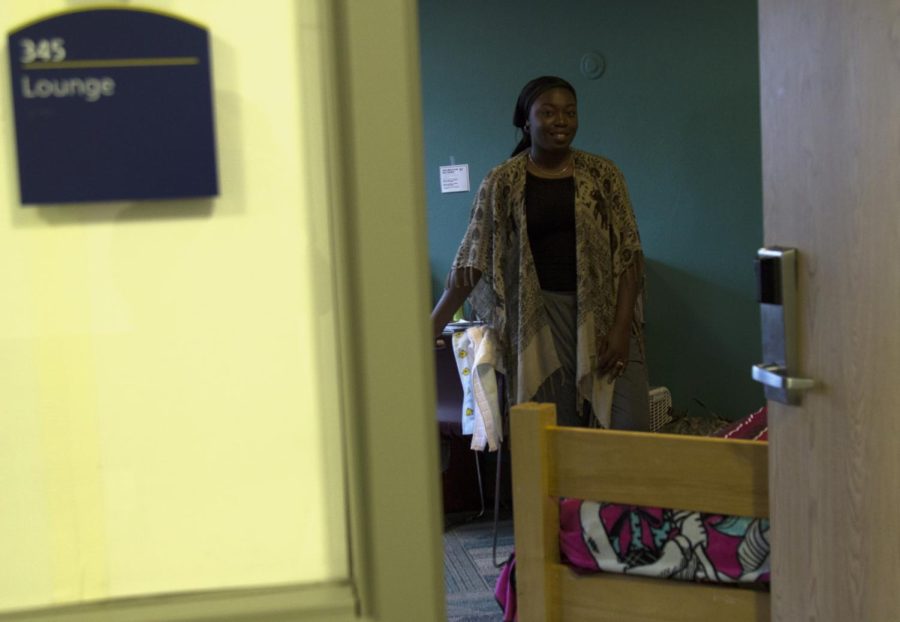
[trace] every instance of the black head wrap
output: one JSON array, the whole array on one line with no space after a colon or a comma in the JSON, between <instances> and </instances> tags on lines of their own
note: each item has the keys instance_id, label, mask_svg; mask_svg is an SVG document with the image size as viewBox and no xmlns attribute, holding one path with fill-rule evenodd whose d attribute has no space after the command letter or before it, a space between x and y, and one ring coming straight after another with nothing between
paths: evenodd
<instances>
[{"instance_id":1,"label":"black head wrap","mask_svg":"<svg viewBox=\"0 0 900 622\"><path fill-rule=\"evenodd\" d=\"M536 99L546 91L556 88L563 88L568 90L577 98L574 87L564 79L554 76L541 76L530 81L524 86L519 95L516 105L513 118L513 125L522 131L522 137L511 155L513 156L530 147L531 143L530 133L525 128L531 107Z\"/></svg>"}]
</instances>

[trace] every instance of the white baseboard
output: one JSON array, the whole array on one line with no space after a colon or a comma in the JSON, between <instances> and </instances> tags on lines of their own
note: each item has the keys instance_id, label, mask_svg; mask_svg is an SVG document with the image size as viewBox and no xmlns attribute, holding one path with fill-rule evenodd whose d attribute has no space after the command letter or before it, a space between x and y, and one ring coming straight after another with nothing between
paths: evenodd
<instances>
[{"instance_id":1,"label":"white baseboard","mask_svg":"<svg viewBox=\"0 0 900 622\"><path fill-rule=\"evenodd\" d=\"M321 622L348 622L357 620L355 595L349 582L263 588L252 588L200 593L174 594L102 601L21 611L0 613L0 622Z\"/></svg>"}]
</instances>

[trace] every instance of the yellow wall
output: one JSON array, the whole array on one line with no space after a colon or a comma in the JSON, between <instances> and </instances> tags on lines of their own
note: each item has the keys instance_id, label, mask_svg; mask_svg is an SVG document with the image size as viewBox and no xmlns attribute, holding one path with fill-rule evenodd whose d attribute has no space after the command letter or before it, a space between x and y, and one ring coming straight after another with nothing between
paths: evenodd
<instances>
[{"instance_id":1,"label":"yellow wall","mask_svg":"<svg viewBox=\"0 0 900 622\"><path fill-rule=\"evenodd\" d=\"M284 0L233 3L216 0L147 0L139 6L170 11L208 25L211 32L221 196L211 200L26 207L19 206L6 45L0 58L0 322L0 610L146 593L326 580L347 575L332 301L324 172L315 155L326 143L316 132L318 61L315 3ZM0 5L0 30L5 34L27 20L85 3L52 0L4 0Z\"/></svg>"}]
</instances>

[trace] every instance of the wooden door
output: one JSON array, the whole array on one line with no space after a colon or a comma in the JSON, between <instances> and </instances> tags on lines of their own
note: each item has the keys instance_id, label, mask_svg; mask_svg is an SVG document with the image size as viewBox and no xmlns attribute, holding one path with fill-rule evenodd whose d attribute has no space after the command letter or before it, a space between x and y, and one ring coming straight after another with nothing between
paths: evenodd
<instances>
[{"instance_id":1,"label":"wooden door","mask_svg":"<svg viewBox=\"0 0 900 622\"><path fill-rule=\"evenodd\" d=\"M798 408L770 402L770 447L773 541L773 620L784 621L878 622L900 620L900 299L900 2L893 0L759 0L765 244L797 247L799 254L800 369L792 371L820 382Z\"/></svg>"}]
</instances>

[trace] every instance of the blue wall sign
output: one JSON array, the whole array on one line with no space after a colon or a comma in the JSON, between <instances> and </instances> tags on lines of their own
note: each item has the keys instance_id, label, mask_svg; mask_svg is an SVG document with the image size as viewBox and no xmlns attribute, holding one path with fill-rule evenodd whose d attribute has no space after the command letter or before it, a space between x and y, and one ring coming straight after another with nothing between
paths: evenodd
<instances>
[{"instance_id":1,"label":"blue wall sign","mask_svg":"<svg viewBox=\"0 0 900 622\"><path fill-rule=\"evenodd\" d=\"M23 204L196 197L218 195L218 189L208 32L194 23L158 12L121 8L66 11L29 24L8 35L21 199Z\"/></svg>"}]
</instances>

